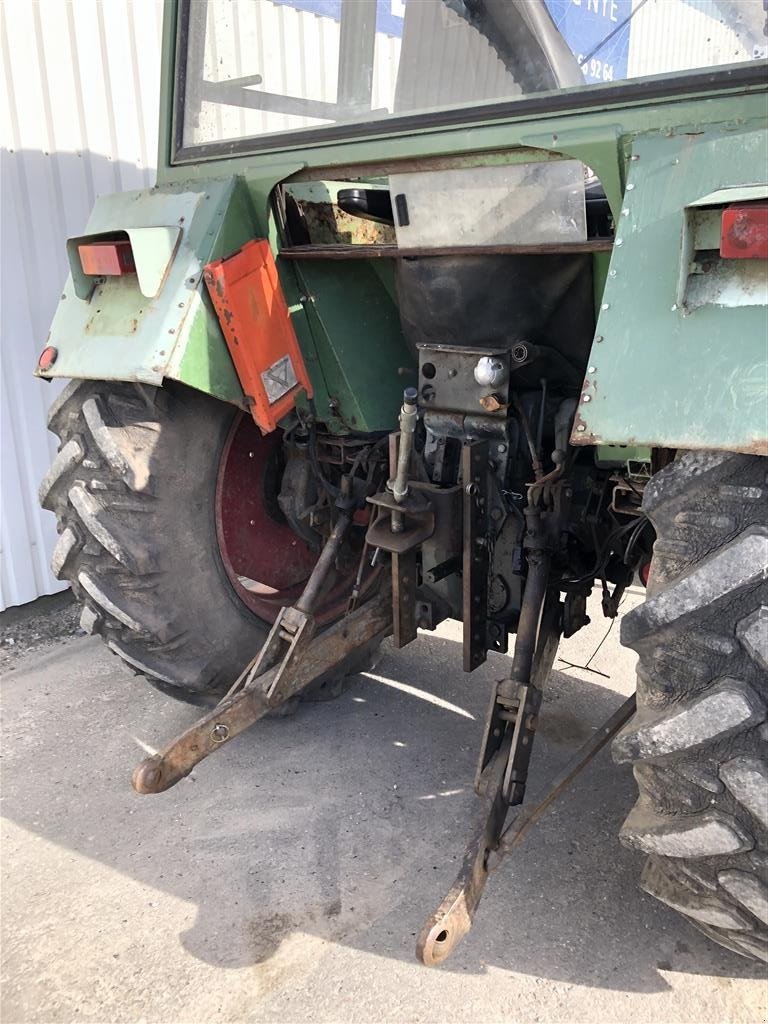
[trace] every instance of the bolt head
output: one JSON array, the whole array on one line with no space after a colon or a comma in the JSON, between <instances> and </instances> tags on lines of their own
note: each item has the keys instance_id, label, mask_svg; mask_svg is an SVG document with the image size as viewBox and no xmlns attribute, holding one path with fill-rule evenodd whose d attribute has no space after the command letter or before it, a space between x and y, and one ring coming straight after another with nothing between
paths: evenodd
<instances>
[{"instance_id":1,"label":"bolt head","mask_svg":"<svg viewBox=\"0 0 768 1024\"><path fill-rule=\"evenodd\" d=\"M229 727L222 723L217 723L213 728L210 735L212 740L215 742L224 742L229 736L230 732Z\"/></svg>"},{"instance_id":2,"label":"bolt head","mask_svg":"<svg viewBox=\"0 0 768 1024\"><path fill-rule=\"evenodd\" d=\"M507 379L508 375L506 367L503 361L497 357L491 356L482 356L478 361L474 369L474 378L476 383L482 387L497 387L503 384Z\"/></svg>"}]
</instances>

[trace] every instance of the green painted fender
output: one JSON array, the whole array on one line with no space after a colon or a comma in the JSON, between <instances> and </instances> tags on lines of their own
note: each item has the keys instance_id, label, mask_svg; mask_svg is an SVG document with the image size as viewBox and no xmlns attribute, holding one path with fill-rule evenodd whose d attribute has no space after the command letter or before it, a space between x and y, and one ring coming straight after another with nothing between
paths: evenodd
<instances>
[{"instance_id":1,"label":"green painted fender","mask_svg":"<svg viewBox=\"0 0 768 1024\"><path fill-rule=\"evenodd\" d=\"M634 140L629 173L578 414L571 440L575 444L616 444L715 449L768 455L768 260L719 258L722 212L729 204L768 198L765 122L757 121L724 126L704 126L638 135Z\"/></svg>"},{"instance_id":2,"label":"green painted fender","mask_svg":"<svg viewBox=\"0 0 768 1024\"><path fill-rule=\"evenodd\" d=\"M144 191L102 196L97 200L84 235L67 244L72 271L64 287L47 342L59 352L53 367L37 376L138 381L160 386L166 378L181 381L224 400L243 405L243 393L214 313L202 283L202 268L212 260L228 254L256 235L256 224L249 193L236 178L189 184L175 184ZM87 279L80 271L77 244L97 236L113 237L118 232L130 236L138 275Z\"/></svg>"}]
</instances>

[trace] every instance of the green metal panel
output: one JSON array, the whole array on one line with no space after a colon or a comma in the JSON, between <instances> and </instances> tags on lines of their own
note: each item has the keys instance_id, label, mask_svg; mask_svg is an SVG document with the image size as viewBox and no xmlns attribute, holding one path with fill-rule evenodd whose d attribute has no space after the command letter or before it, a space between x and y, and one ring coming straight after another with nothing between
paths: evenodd
<instances>
[{"instance_id":1,"label":"green metal panel","mask_svg":"<svg viewBox=\"0 0 768 1024\"><path fill-rule=\"evenodd\" d=\"M96 204L84 235L69 244L74 275L67 282L51 330L49 343L58 349L58 358L49 376L141 381L159 386L165 378L177 380L230 402L243 405L243 394L216 317L200 277L206 263L233 254L248 238L269 236L277 249L275 226L267 211L267 192L258 177L247 187L241 180L211 181L193 185L181 183L141 192L102 197ZM280 275L313 386L315 406L333 430L388 430L399 407L404 380L397 369L413 367L414 360L402 336L393 291L392 271L361 261L345 266L307 263L302 266L278 261ZM148 250L148 268L156 281L160 264L167 268L158 295L148 296L141 291L139 275L97 279L85 277L80 270L76 244L95 235L110 235L117 231L157 242L156 251ZM297 170L293 161L276 172L283 177ZM168 239L180 236L170 257ZM255 207L261 207L262 219L256 216Z\"/></svg>"},{"instance_id":2,"label":"green metal panel","mask_svg":"<svg viewBox=\"0 0 768 1024\"><path fill-rule=\"evenodd\" d=\"M701 139L720 132L724 141L717 160L729 164L728 152L742 145L742 138L765 124L765 85L730 86L726 74L710 87L673 91L676 75L663 76L667 96L630 94L626 82L607 87L604 104L590 107L585 91L573 91L571 108L547 111L544 96L538 112L518 111L514 100L489 116L475 110L449 126L431 126L422 119L395 130L382 121L380 134L333 138L297 141L286 135L282 149L270 144L259 153L260 140L232 144L230 153L173 165L172 84L168 69L174 62L175 35L170 26L176 7L171 1L165 39L165 108L159 177L166 182L190 176L201 180L222 170L244 176L259 215L269 218L269 197L274 186L304 166L303 179L353 176L356 165L368 177L399 161L446 157L458 165L566 157L578 157L598 174L619 224L629 159L639 139L671 150L675 139ZM713 343L700 337L703 328L711 340L737 328L747 339L737 348L720 349L716 361L720 381L739 380L759 398L748 403L753 420L757 416L761 388L753 385L762 328L754 309L725 309L729 328L717 310L698 310L690 315L693 328L683 323L682 313L671 314L668 286L654 252L623 278L626 291L609 303L615 322L622 321L622 345L602 345L614 360L595 346L590 364L599 367L597 387L582 408L590 416L611 416L598 427L582 422L576 441L654 444L733 447L738 434L736 418L746 436L747 421L732 413L730 422L722 408L708 417L703 431L703 410L716 405L717 378L705 372L701 353ZM345 339L355 333L343 315L354 289L373 270L392 296L391 273L379 265L365 269L316 264L292 271L312 277L314 308L308 309L305 326L295 320L308 363L316 359L313 380L325 369L325 399L339 403L349 416L368 386L356 371L338 362L339 351L348 359L354 350ZM680 219L684 196L667 194L660 178L653 183L653 198L665 201L665 209L678 203L666 225L678 233L674 253L679 257ZM613 289L619 285L618 260L609 278L607 254L594 257L595 298L600 305L606 281ZM754 177L765 163L754 149L742 151L737 164ZM659 318L669 314L680 344L665 346ZM640 437L636 420L628 415L627 401L644 412L644 429ZM668 306L650 312L649 306L661 296ZM713 191L720 179L716 167L709 167ZM383 332L396 346L395 331L384 324ZM269 234L276 249L280 246L273 223ZM292 269L280 269L286 287ZM699 367L686 375L681 367L694 363ZM629 245L621 251L622 258L638 245ZM647 82L654 90L661 80ZM639 161L630 165L637 174Z\"/></svg>"},{"instance_id":3,"label":"green metal panel","mask_svg":"<svg viewBox=\"0 0 768 1024\"><path fill-rule=\"evenodd\" d=\"M336 262L303 261L296 271L303 285L306 299L304 306L319 362L322 367L327 396L325 409L316 395L315 400L320 415L324 418L330 413L335 414L344 426L354 430L371 431L391 429L401 403L403 387L416 382L416 363L402 335L397 308L391 295L369 261L351 261L341 268Z\"/></svg>"},{"instance_id":4,"label":"green metal panel","mask_svg":"<svg viewBox=\"0 0 768 1024\"><path fill-rule=\"evenodd\" d=\"M761 390L754 378L761 335L755 309L697 309L685 317L668 302L670 252L679 258L682 206L763 166L755 148L755 123L765 124L765 86L720 86L663 98L628 97L626 84L609 87L601 107L588 106L584 92L574 91L570 108L549 111L517 112L514 101L492 115L468 114L466 122L436 128L422 121L394 131L382 121L380 135L299 143L286 136L284 148L248 153L173 165L176 0L167 0L164 27L158 189L99 200L88 232L182 226L182 236L159 296L148 300L129 279L109 279L86 301L76 297L70 280L52 328L51 342L60 352L54 375L144 380L156 384L169 376L239 405L243 394L199 275L204 264L231 253L251 237L267 237L277 254L281 239L269 205L274 186L303 172L304 180L344 178L346 166L365 165L365 179L398 160L449 157L457 166L574 156L597 171L617 219L624 199L631 197L630 233L615 252L609 277L606 255L595 256L595 293L599 302L604 281L612 294L600 324L612 324L612 343L595 343L584 412L603 421L583 420L577 441L678 445L684 436L691 445L733 447L734 437L752 429L749 419L724 410L703 416L717 404L717 387L746 402L754 420ZM398 323L392 264L380 262L290 262L278 260L278 269L313 384L317 407L335 430L391 427L412 362ZM626 401L646 409L642 437L626 411ZM624 194L626 171L633 148L645 156L632 164L634 188ZM702 159L674 166L675 146ZM644 207L635 177L649 167ZM663 262L649 246L667 245ZM627 256L635 260L628 271L619 270Z\"/></svg>"},{"instance_id":5,"label":"green metal panel","mask_svg":"<svg viewBox=\"0 0 768 1024\"><path fill-rule=\"evenodd\" d=\"M642 135L635 140L629 176L573 440L576 444L615 443L686 448L709 448L768 453L768 315L765 304L768 270L765 261L728 261L729 290L719 289L692 265L691 217L701 199L712 201L717 190L749 187L766 174L766 126L733 124L726 127ZM718 198L738 200L742 192L731 190Z\"/></svg>"},{"instance_id":6,"label":"green metal panel","mask_svg":"<svg viewBox=\"0 0 768 1024\"><path fill-rule=\"evenodd\" d=\"M156 227L175 227L182 233L157 296L144 296L135 275L101 279L88 291L89 279L77 275L77 293L72 275L67 279L47 342L58 349L58 360L46 376L142 381L159 386L165 377L179 380L231 402L242 404L242 391L215 316L201 282L202 267L211 260L232 252L257 233L249 194L242 185L232 179L207 181L204 185L177 184L145 191L99 197L83 237L122 231L132 234ZM167 262L167 238L157 232L162 258Z\"/></svg>"}]
</instances>

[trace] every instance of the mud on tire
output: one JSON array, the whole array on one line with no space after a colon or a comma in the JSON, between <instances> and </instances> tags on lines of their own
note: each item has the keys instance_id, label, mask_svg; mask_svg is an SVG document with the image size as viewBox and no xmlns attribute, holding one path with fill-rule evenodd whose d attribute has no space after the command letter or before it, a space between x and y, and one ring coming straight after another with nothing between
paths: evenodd
<instances>
[{"instance_id":1,"label":"mud on tire","mask_svg":"<svg viewBox=\"0 0 768 1024\"><path fill-rule=\"evenodd\" d=\"M682 913L714 940L743 955L768 960L768 505L768 458L728 453L692 452L683 455L649 481L643 506L658 531L646 602L622 620L622 642L638 651L638 712L614 741L614 759L632 763L641 796L621 829L622 842L649 855L641 880L643 889Z\"/></svg>"},{"instance_id":2,"label":"mud on tire","mask_svg":"<svg viewBox=\"0 0 768 1024\"><path fill-rule=\"evenodd\" d=\"M69 581L82 607L81 625L87 632L101 635L112 651L157 686L183 699L208 702L227 688L264 641L268 627L245 606L230 583L219 552L215 518L215 491L222 450L237 410L198 392L172 383L162 388L122 382L72 381L53 404L49 414L49 429L60 438L60 449L40 487L40 503L57 515L59 538L51 560L55 577ZM320 684L310 699L338 693L340 676L363 668L372 655L368 649Z\"/></svg>"}]
</instances>

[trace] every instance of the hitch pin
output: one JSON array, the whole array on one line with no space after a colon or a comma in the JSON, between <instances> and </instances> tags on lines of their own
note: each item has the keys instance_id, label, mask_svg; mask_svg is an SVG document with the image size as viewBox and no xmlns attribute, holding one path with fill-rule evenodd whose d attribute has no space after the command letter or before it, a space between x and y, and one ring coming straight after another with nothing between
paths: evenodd
<instances>
[{"instance_id":1,"label":"hitch pin","mask_svg":"<svg viewBox=\"0 0 768 1024\"><path fill-rule=\"evenodd\" d=\"M413 448L413 441L417 419L417 388L409 387L404 390L403 403L400 411L399 420L400 437L395 477L388 482L388 488L391 492L396 503L402 504L408 494L408 474ZM391 516L391 533L403 532L404 527L402 511L392 509Z\"/></svg>"}]
</instances>

